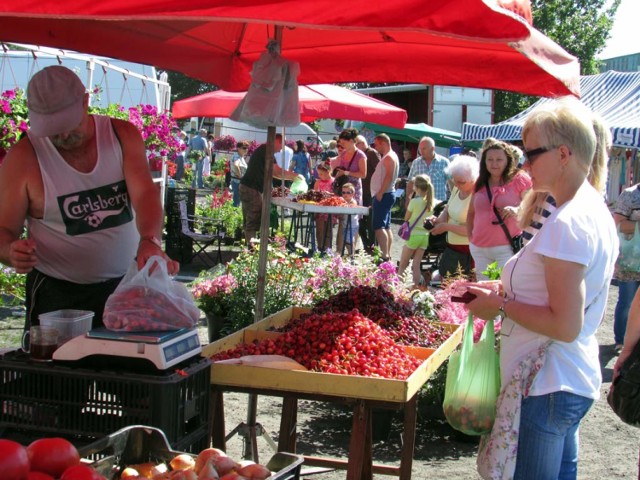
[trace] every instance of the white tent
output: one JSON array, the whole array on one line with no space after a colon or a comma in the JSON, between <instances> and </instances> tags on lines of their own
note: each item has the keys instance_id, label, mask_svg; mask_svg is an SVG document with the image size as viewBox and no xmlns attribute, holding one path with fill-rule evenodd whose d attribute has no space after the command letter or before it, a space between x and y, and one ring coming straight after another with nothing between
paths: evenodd
<instances>
[{"instance_id":1,"label":"white tent","mask_svg":"<svg viewBox=\"0 0 640 480\"><path fill-rule=\"evenodd\" d=\"M640 148L640 72L624 72L608 71L599 75L582 76L580 80L581 101L593 111L601 115L611 128L614 146L632 148ZM467 143L476 142L483 142L486 138L491 137L507 141L516 141L521 139L521 132L523 123L530 111L540 105L550 101L550 99L543 98L524 111L505 121L492 125L480 125L468 123L463 123L462 141Z\"/></svg>"}]
</instances>

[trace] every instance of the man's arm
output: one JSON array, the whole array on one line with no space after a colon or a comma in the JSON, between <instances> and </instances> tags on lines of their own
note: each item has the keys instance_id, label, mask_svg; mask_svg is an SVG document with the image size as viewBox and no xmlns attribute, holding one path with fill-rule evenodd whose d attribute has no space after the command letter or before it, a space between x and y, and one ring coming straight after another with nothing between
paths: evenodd
<instances>
[{"instance_id":1,"label":"man's arm","mask_svg":"<svg viewBox=\"0 0 640 480\"><path fill-rule=\"evenodd\" d=\"M162 250L158 241L161 237L163 225L163 214L159 189L152 180L146 155L144 143L138 130L133 124L120 120L113 120L113 124L122 145L124 174L129 196L136 215L136 224L141 240L138 247L137 258L138 267L142 268L150 256L159 255L166 259L169 273L174 275L179 269L178 263L170 260Z\"/></svg>"},{"instance_id":2,"label":"man's arm","mask_svg":"<svg viewBox=\"0 0 640 480\"><path fill-rule=\"evenodd\" d=\"M280 178L284 178L285 180L289 180L293 181L299 178L304 179L302 175L297 174L294 172L282 169L278 164L279 163L274 163L273 168L273 177Z\"/></svg>"},{"instance_id":3,"label":"man's arm","mask_svg":"<svg viewBox=\"0 0 640 480\"><path fill-rule=\"evenodd\" d=\"M26 136L9 151L0 170L0 262L16 269L17 273L28 273L37 264L36 249L35 241L28 239L20 239L29 209L29 179L41 182L35 154Z\"/></svg>"}]
</instances>

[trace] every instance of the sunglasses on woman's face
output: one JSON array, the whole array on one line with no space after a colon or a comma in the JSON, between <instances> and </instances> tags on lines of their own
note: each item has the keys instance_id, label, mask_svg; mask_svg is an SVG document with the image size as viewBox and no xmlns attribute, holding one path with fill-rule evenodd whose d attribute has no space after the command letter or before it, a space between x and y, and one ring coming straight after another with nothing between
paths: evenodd
<instances>
[{"instance_id":1,"label":"sunglasses on woman's face","mask_svg":"<svg viewBox=\"0 0 640 480\"><path fill-rule=\"evenodd\" d=\"M355 192L347 191L342 191L342 194L345 195L353 195L354 193Z\"/></svg>"}]
</instances>

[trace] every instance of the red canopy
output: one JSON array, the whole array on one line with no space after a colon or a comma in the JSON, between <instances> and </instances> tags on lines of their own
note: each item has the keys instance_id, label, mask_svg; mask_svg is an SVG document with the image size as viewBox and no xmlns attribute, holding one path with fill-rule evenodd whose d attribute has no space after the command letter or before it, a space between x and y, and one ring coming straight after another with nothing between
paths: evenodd
<instances>
[{"instance_id":1,"label":"red canopy","mask_svg":"<svg viewBox=\"0 0 640 480\"><path fill-rule=\"evenodd\" d=\"M334 85L326 84L299 86L299 97L301 121L312 121L319 118L331 118L364 121L370 121L397 128L401 128L406 124L407 114L405 110L349 89ZM218 90L182 100L173 103L172 110L173 117L178 119L193 117L229 117L247 92L229 92L222 90Z\"/></svg>"},{"instance_id":2,"label":"red canopy","mask_svg":"<svg viewBox=\"0 0 640 480\"><path fill-rule=\"evenodd\" d=\"M282 56L301 63L300 84L351 82L411 82L502 89L536 95L553 96L579 92L579 69L577 60L512 12L499 6L497 0L400 0L372 5L368 0L352 0L346 7L329 0L300 1L295 0L193 0L185 4L170 0L4 0L0 5L0 40L59 47L154 65L160 68L179 71L230 91L248 90L252 65L263 51L276 25L283 26ZM527 14L525 1L515 2L514 8Z\"/></svg>"}]
</instances>

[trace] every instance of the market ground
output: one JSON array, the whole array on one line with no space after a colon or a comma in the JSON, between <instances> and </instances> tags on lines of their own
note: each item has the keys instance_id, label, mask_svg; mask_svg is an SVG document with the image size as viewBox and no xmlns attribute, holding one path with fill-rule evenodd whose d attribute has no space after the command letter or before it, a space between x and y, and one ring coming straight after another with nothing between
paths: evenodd
<instances>
[{"instance_id":1,"label":"market ground","mask_svg":"<svg viewBox=\"0 0 640 480\"><path fill-rule=\"evenodd\" d=\"M601 396L582 423L580 434L581 442L579 480L637 479L640 431L621 422L613 413L606 402L606 395L610 387L613 365L615 361L612 330L614 308L617 297L617 287L612 286L605 318L598 334L603 382ZM476 444L463 439L443 421L432 419L429 413L422 409L418 413L418 421L412 478L417 480L438 479L472 480L480 478L475 472ZM298 452L309 455L347 458L352 415L348 407L300 400L298 416ZM390 432L384 439L373 441L374 463L397 465L401 446L401 415L395 414ZM19 308L0 308L0 348L17 347L23 311ZM272 397L259 397L257 421L272 438L277 440L280 419L281 399ZM227 433L247 419L247 394L227 393L225 397L225 416ZM243 456L243 440L235 434L228 442L228 453L238 460ZM264 438L258 438L257 442L261 461L266 462L274 453ZM323 480L345 479L345 471L333 471L306 477ZM197 273L197 266L183 268L182 279L187 280ZM393 254L394 261L399 258L402 241L396 238ZM202 340L206 342L206 327L200 328ZM390 477L375 475L376 480Z\"/></svg>"}]
</instances>

